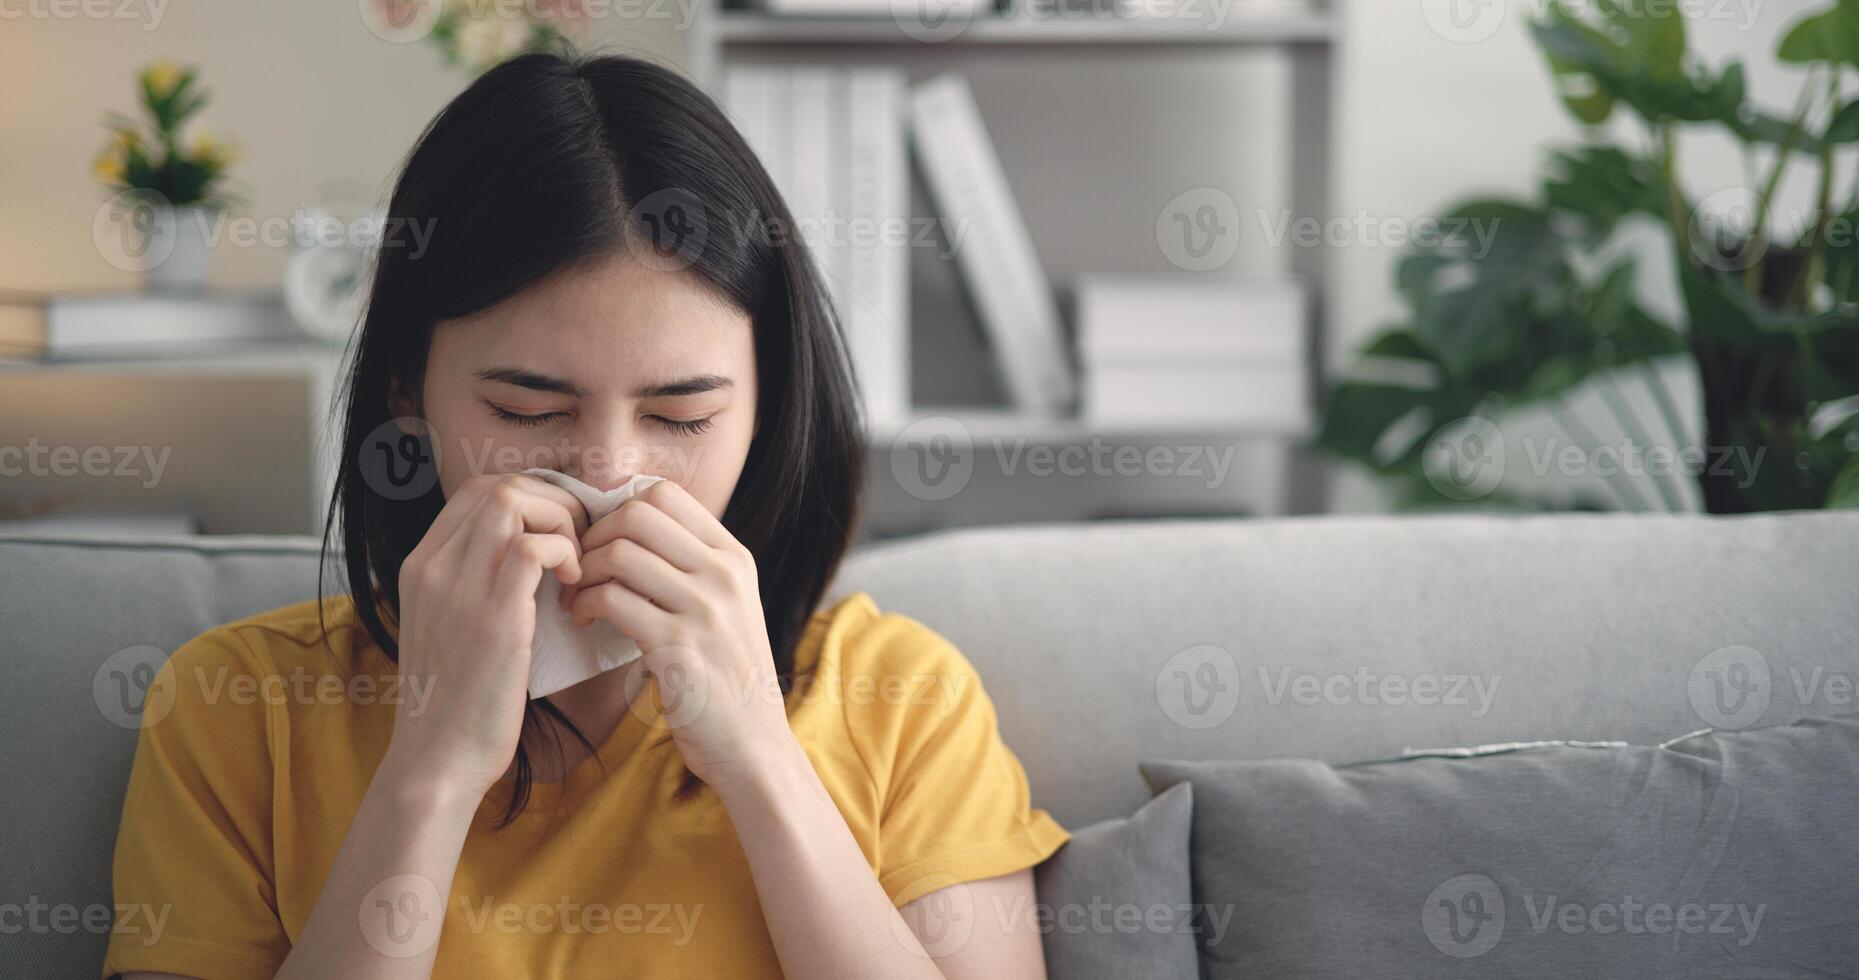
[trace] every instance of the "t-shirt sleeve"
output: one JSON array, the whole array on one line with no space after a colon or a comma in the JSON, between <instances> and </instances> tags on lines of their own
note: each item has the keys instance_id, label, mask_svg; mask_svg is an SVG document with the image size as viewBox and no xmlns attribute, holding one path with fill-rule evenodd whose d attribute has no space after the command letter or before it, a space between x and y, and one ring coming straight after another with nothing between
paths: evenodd
<instances>
[{"instance_id":1,"label":"t-shirt sleeve","mask_svg":"<svg viewBox=\"0 0 1859 980\"><path fill-rule=\"evenodd\" d=\"M271 822L273 770L268 702L249 685L267 675L255 653L233 628L220 627L184 644L162 667L149 687L114 855L114 898L118 909L136 908L135 915L119 914L104 962L103 976L150 970L212 980L271 977L291 949L276 909Z\"/></svg>"},{"instance_id":2,"label":"t-shirt sleeve","mask_svg":"<svg viewBox=\"0 0 1859 980\"><path fill-rule=\"evenodd\" d=\"M855 640L863 655L845 658L848 669L876 676L846 679L870 694L847 699L864 716L849 719L855 737L867 740L862 750L882 789L878 847L879 881L896 906L901 906L944 887L1007 874L1037 865L1068 839L1068 834L1047 812L1031 807L1029 784L1021 764L999 735L995 709L975 669L952 643L928 627L903 615L881 615Z\"/></svg>"}]
</instances>

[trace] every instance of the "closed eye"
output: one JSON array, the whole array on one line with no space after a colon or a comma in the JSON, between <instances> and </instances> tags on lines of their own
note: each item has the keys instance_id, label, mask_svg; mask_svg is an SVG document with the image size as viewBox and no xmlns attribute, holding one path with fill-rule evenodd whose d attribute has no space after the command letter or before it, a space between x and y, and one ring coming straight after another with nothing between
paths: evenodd
<instances>
[{"instance_id":1,"label":"closed eye","mask_svg":"<svg viewBox=\"0 0 1859 980\"><path fill-rule=\"evenodd\" d=\"M671 419L660 416L648 416L658 423L673 431L688 435L696 435L708 430L714 424L713 417L706 417L688 420L681 420Z\"/></svg>"},{"instance_id":2,"label":"closed eye","mask_svg":"<svg viewBox=\"0 0 1859 980\"><path fill-rule=\"evenodd\" d=\"M510 411L494 404L489 404L494 416L504 421L521 426L541 426L566 416L565 412L549 412L532 415L527 415Z\"/></svg>"}]
</instances>

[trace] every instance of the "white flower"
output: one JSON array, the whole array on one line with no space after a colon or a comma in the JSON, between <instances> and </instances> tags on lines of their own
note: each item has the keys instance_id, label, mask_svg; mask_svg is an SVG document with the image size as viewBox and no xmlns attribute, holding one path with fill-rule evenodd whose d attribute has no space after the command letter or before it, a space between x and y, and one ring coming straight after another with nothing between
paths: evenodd
<instances>
[{"instance_id":1,"label":"white flower","mask_svg":"<svg viewBox=\"0 0 1859 980\"><path fill-rule=\"evenodd\" d=\"M470 17L461 23L457 31L457 54L461 61L474 68L490 68L522 50L531 35L531 23L527 18L501 16L493 10L482 15Z\"/></svg>"}]
</instances>

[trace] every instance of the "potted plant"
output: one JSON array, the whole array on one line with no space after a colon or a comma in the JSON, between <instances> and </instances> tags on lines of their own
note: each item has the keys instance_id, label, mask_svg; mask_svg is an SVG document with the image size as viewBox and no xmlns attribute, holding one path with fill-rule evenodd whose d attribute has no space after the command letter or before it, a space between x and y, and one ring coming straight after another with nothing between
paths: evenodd
<instances>
[{"instance_id":1,"label":"potted plant","mask_svg":"<svg viewBox=\"0 0 1859 980\"><path fill-rule=\"evenodd\" d=\"M163 62L146 67L137 75L143 120L113 112L105 117L111 136L94 161L93 174L115 193L109 205L133 242L125 247L151 290L191 290L205 288L210 254L211 231L220 214L234 199L221 189L235 152L229 144L203 132L184 143L183 128L207 104L207 96L197 85L197 70Z\"/></svg>"},{"instance_id":2,"label":"potted plant","mask_svg":"<svg viewBox=\"0 0 1859 980\"><path fill-rule=\"evenodd\" d=\"M1702 396L1703 448L1726 461L1675 476L1695 479L1705 510L1716 513L1859 506L1859 181L1839 177L1835 152L1859 140L1859 102L1847 102L1842 84L1859 64L1859 0L1841 0L1794 25L1780 41L1778 58L1805 70L1806 80L1790 112L1775 114L1750 100L1742 63L1708 66L1688 49L1683 7L1640 0L1593 0L1574 7L1555 0L1529 26L1570 113L1588 128L1582 143L1554 151L1536 198L1471 200L1452 209L1454 220L1483 222L1495 232L1482 248L1451 241L1407 255L1396 270L1407 319L1369 342L1356 376L1333 387L1317 445L1394 479L1409 506L1474 499L1529 507L1566 506L1570 501L1494 492L1459 494L1438 467L1503 436L1485 421L1526 406L1546 408L1573 440L1593 443L1592 429L1572 408L1571 394L1590 384L1628 438L1646 445L1648 427L1611 383L1625 372L1644 384L1670 432L1685 433L1679 403L1654 367L1662 358L1685 357L1695 370ZM1742 149L1751 185L1698 195L1680 180L1678 134L1691 127L1727 132ZM1619 247L1624 228L1652 226L1673 257L1682 309L1670 319L1643 306L1636 296L1637 263ZM1577 500L1575 506L1679 509L1683 497L1670 480L1636 484L1616 478L1606 497ZM1778 201L1782 179L1797 166L1811 173L1816 194L1809 209L1786 211ZM1636 141L1616 141L1598 127L1625 113ZM1468 437L1467 419L1479 421L1484 431Z\"/></svg>"}]
</instances>

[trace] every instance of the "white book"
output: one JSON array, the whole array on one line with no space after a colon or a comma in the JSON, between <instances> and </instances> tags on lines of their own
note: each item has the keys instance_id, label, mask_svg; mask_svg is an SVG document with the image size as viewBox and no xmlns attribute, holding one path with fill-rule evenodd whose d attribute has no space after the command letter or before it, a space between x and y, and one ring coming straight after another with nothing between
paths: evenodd
<instances>
[{"instance_id":1,"label":"white book","mask_svg":"<svg viewBox=\"0 0 1859 980\"><path fill-rule=\"evenodd\" d=\"M1041 414L1058 414L1067 411L1077 395L1057 305L967 82L959 74L944 74L916 86L912 93L912 143L932 197L945 219L964 236L956 252L957 263L981 324L991 344L1011 400L1021 410Z\"/></svg>"},{"instance_id":2,"label":"white book","mask_svg":"<svg viewBox=\"0 0 1859 980\"><path fill-rule=\"evenodd\" d=\"M832 69L827 72L826 107L826 141L821 148L822 168L827 186L827 201L821 233L821 251L823 274L828 284L836 315L843 329L849 316L853 259L851 246L846 237L846 223L854 202L850 179L852 160L849 108L850 80L846 70Z\"/></svg>"},{"instance_id":3,"label":"white book","mask_svg":"<svg viewBox=\"0 0 1859 980\"><path fill-rule=\"evenodd\" d=\"M766 168L769 148L770 114L770 71L755 67L733 66L726 70L723 85L723 108L744 139Z\"/></svg>"},{"instance_id":4,"label":"white book","mask_svg":"<svg viewBox=\"0 0 1859 980\"><path fill-rule=\"evenodd\" d=\"M820 272L830 294L837 300L839 279L826 252L826 223L830 215L832 178L831 71L823 67L808 66L792 69L791 120L788 157L791 167L787 186L783 191L796 222L795 235L805 242L815 268Z\"/></svg>"},{"instance_id":5,"label":"white book","mask_svg":"<svg viewBox=\"0 0 1859 980\"><path fill-rule=\"evenodd\" d=\"M265 292L211 292L195 295L126 292L54 294L0 293L0 357L87 357L156 355L184 348L209 348L235 342L276 342L302 339L304 335L290 317L280 294Z\"/></svg>"},{"instance_id":6,"label":"white book","mask_svg":"<svg viewBox=\"0 0 1859 980\"><path fill-rule=\"evenodd\" d=\"M108 538L112 539L191 536L199 533L200 525L196 515L183 513L107 514L59 514L12 519L0 519L0 536Z\"/></svg>"},{"instance_id":7,"label":"white book","mask_svg":"<svg viewBox=\"0 0 1859 980\"><path fill-rule=\"evenodd\" d=\"M791 137L791 83L787 69L746 66L733 66L726 70L724 82L724 107L785 200L787 194ZM753 216L759 221L766 222L769 216Z\"/></svg>"},{"instance_id":8,"label":"white book","mask_svg":"<svg viewBox=\"0 0 1859 980\"><path fill-rule=\"evenodd\" d=\"M841 311L854 367L864 394L867 420L875 430L908 414L910 408L909 305L909 177L902 115L907 78L900 70L862 67L846 75L846 97L847 171L845 303Z\"/></svg>"},{"instance_id":9,"label":"white book","mask_svg":"<svg viewBox=\"0 0 1859 980\"><path fill-rule=\"evenodd\" d=\"M1220 362L1266 366L1300 366L1307 363L1308 309L1305 289L1295 278L1227 281L1161 277L1090 276L1079 279L1076 290L1079 357L1085 365L1129 366L1186 362Z\"/></svg>"},{"instance_id":10,"label":"white book","mask_svg":"<svg viewBox=\"0 0 1859 980\"><path fill-rule=\"evenodd\" d=\"M889 17L892 11L891 0L763 0L762 7L767 13L788 16L860 16Z\"/></svg>"},{"instance_id":11,"label":"white book","mask_svg":"<svg viewBox=\"0 0 1859 980\"><path fill-rule=\"evenodd\" d=\"M813 16L865 17L893 19L901 8L897 7L894 0L761 0L760 9L771 15L804 17ZM945 12L949 16L967 19L975 17L987 9L980 0L942 0L936 9Z\"/></svg>"},{"instance_id":12,"label":"white book","mask_svg":"<svg viewBox=\"0 0 1859 980\"><path fill-rule=\"evenodd\" d=\"M1184 366L1157 367L1096 366L1084 372L1084 417L1093 423L1140 425L1218 425L1258 432L1303 435L1310 426L1309 389L1306 372L1298 367Z\"/></svg>"}]
</instances>

